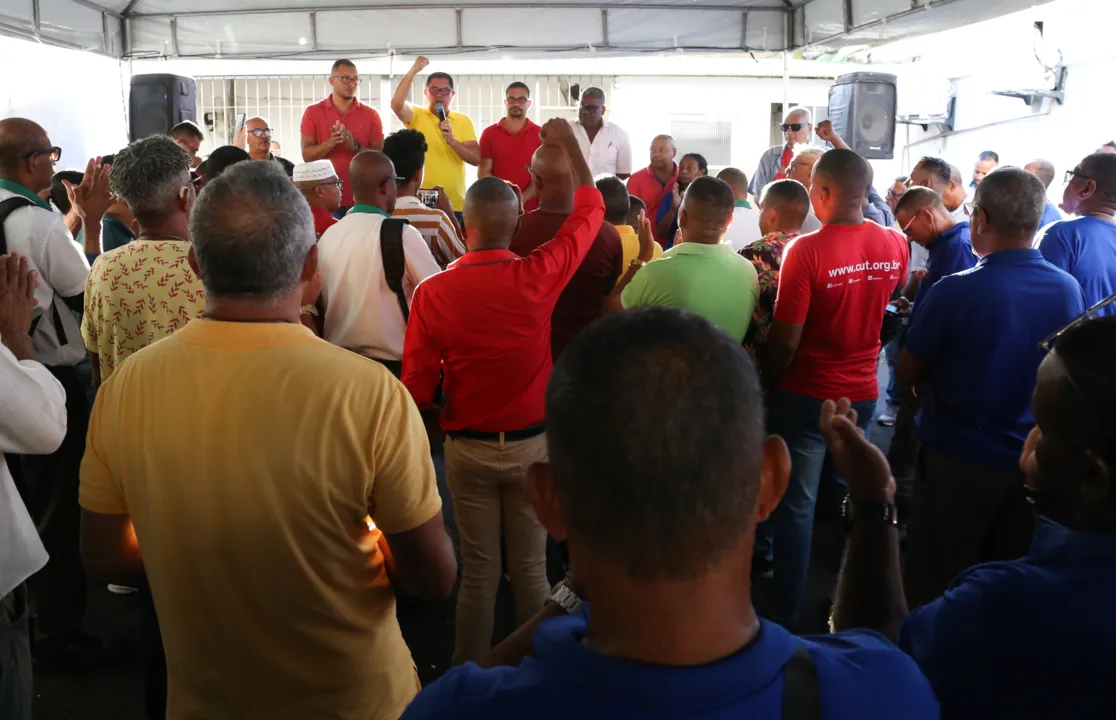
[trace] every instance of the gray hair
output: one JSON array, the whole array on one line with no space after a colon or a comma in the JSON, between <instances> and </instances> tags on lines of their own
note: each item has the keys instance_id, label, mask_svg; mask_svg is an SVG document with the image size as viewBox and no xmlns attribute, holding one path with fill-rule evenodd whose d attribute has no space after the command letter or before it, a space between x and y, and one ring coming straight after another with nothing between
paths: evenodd
<instances>
[{"instance_id":1,"label":"gray hair","mask_svg":"<svg viewBox=\"0 0 1116 720\"><path fill-rule=\"evenodd\" d=\"M1045 186L1037 176L1020 168L1008 166L1002 166L987 175L977 187L973 202L975 207L984 211L989 225L996 234L1003 237L1032 236L1038 231L1047 200Z\"/></svg>"},{"instance_id":2,"label":"gray hair","mask_svg":"<svg viewBox=\"0 0 1116 720\"><path fill-rule=\"evenodd\" d=\"M116 196L125 202L141 224L162 219L171 213L183 187L190 183L190 156L176 143L166 136L152 136L134 142L116 154L109 174L109 189Z\"/></svg>"},{"instance_id":3,"label":"gray hair","mask_svg":"<svg viewBox=\"0 0 1116 720\"><path fill-rule=\"evenodd\" d=\"M797 144L793 149L792 162L798 161L800 158L815 156L819 158L825 154L826 150L820 147L807 144Z\"/></svg>"},{"instance_id":4,"label":"gray hair","mask_svg":"<svg viewBox=\"0 0 1116 720\"><path fill-rule=\"evenodd\" d=\"M810 109L800 106L794 106L788 110L784 116L784 122L795 113L800 113L805 115L805 120L807 124L812 124L812 113Z\"/></svg>"},{"instance_id":5,"label":"gray hair","mask_svg":"<svg viewBox=\"0 0 1116 720\"><path fill-rule=\"evenodd\" d=\"M199 196L190 219L190 238L196 255L202 282L211 297L253 297L270 304L277 304L291 294L297 286L307 254L315 242L313 218L307 202L279 165L269 162L243 162L235 165L207 184Z\"/></svg>"}]
</instances>

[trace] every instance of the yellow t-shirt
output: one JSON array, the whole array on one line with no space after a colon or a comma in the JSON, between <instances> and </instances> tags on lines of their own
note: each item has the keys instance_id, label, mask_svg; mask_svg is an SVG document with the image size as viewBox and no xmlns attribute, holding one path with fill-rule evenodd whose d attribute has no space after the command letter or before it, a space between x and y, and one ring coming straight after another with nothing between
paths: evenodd
<instances>
[{"instance_id":1,"label":"yellow t-shirt","mask_svg":"<svg viewBox=\"0 0 1116 720\"><path fill-rule=\"evenodd\" d=\"M81 329L86 348L98 356L102 382L131 354L169 335L193 319L200 317L205 305L205 293L201 282L188 264L189 243L181 240L165 238L139 238L97 257L88 276Z\"/></svg>"},{"instance_id":2,"label":"yellow t-shirt","mask_svg":"<svg viewBox=\"0 0 1116 720\"><path fill-rule=\"evenodd\" d=\"M168 338L136 353L103 384L92 412L81 473L80 505L93 513L131 515L155 601L167 657L169 719L266 718L396 719L419 689L418 677L396 620L395 599L379 548L358 545L368 513L387 535L411 530L432 518L441 508L427 437L418 410L405 388L381 365L322 341L301 325L281 323L228 323L197 319Z\"/></svg>"},{"instance_id":3,"label":"yellow t-shirt","mask_svg":"<svg viewBox=\"0 0 1116 720\"><path fill-rule=\"evenodd\" d=\"M413 119L406 127L420 131L424 135L428 147L425 157L424 178L421 188L444 187L454 210L458 212L462 211L465 192L465 177L464 162L445 140L439 127L440 122L436 114L425 107L414 106L413 111ZM461 143L478 140L470 118L465 115L451 111L448 115L454 137Z\"/></svg>"},{"instance_id":4,"label":"yellow t-shirt","mask_svg":"<svg viewBox=\"0 0 1116 720\"><path fill-rule=\"evenodd\" d=\"M639 254L639 238L635 229L628 225L614 225L621 238L623 255L622 254L621 278L626 274L630 266L632 260L637 258ZM661 258L663 254L662 247L656 242L653 249L653 260Z\"/></svg>"}]
</instances>

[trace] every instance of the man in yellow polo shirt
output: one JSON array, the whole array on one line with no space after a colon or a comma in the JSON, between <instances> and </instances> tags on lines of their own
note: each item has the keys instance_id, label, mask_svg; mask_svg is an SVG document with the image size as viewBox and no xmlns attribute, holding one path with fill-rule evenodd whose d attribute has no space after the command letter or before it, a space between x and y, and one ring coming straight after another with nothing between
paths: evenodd
<instances>
[{"instance_id":1,"label":"man in yellow polo shirt","mask_svg":"<svg viewBox=\"0 0 1116 720\"><path fill-rule=\"evenodd\" d=\"M429 65L429 59L420 56L397 86L391 102L392 110L407 128L418 130L424 135L428 148L425 159L425 173L422 188L444 187L455 212L461 220L465 191L465 176L464 163L478 166L482 157L472 121L468 116L449 110L455 95L452 76L438 71L427 76L424 94L427 105L423 107L412 106L408 100L415 76Z\"/></svg>"},{"instance_id":2,"label":"man in yellow polo shirt","mask_svg":"<svg viewBox=\"0 0 1116 720\"><path fill-rule=\"evenodd\" d=\"M638 233L634 227L629 224L629 214L631 207L631 198L623 181L615 176L607 176L596 180L596 188L601 192L605 205L605 221L613 225L620 235L623 251L621 267L625 273L634 260L639 256L640 246ZM663 255L663 248L656 241L654 245L652 259L660 259Z\"/></svg>"},{"instance_id":3,"label":"man in yellow polo shirt","mask_svg":"<svg viewBox=\"0 0 1116 720\"><path fill-rule=\"evenodd\" d=\"M318 257L310 209L277 163L243 162L208 183L190 218L190 262L208 293L204 317L132 355L102 385L93 410L81 472L82 556L91 579L127 584L146 570L163 636L168 679L167 718L321 718L361 720L397 719L420 687L414 665L396 619L395 589L429 599L447 597L456 581L456 560L445 529L425 427L410 394L383 366L321 340L298 322L305 288L315 282Z\"/></svg>"}]
</instances>

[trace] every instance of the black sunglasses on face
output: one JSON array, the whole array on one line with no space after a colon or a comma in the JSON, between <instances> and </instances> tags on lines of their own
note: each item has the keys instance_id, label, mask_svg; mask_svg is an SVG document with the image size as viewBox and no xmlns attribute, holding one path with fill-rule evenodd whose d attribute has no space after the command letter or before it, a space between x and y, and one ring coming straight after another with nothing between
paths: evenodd
<instances>
[{"instance_id":1,"label":"black sunglasses on face","mask_svg":"<svg viewBox=\"0 0 1116 720\"><path fill-rule=\"evenodd\" d=\"M30 151L21 156L21 159L28 159L34 156L41 155L45 155L49 154L52 162L58 162L61 156L62 150L60 147L54 146L56 147L43 148Z\"/></svg>"},{"instance_id":2,"label":"black sunglasses on face","mask_svg":"<svg viewBox=\"0 0 1116 720\"><path fill-rule=\"evenodd\" d=\"M783 132L791 131L796 132L800 131L802 128L806 127L806 123L785 123L780 126Z\"/></svg>"}]
</instances>

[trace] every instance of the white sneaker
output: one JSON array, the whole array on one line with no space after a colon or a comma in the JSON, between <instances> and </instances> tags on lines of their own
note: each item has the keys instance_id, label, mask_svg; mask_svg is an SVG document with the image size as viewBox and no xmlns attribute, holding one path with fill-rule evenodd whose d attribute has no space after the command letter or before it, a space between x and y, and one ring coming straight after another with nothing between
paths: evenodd
<instances>
[{"instance_id":1,"label":"white sneaker","mask_svg":"<svg viewBox=\"0 0 1116 720\"><path fill-rule=\"evenodd\" d=\"M885 427L893 427L896 423L898 408L889 406L877 419L878 424Z\"/></svg>"},{"instance_id":2,"label":"white sneaker","mask_svg":"<svg viewBox=\"0 0 1116 720\"><path fill-rule=\"evenodd\" d=\"M107 587L110 592L117 595L129 595L137 593L138 589L134 587L114 584L108 584Z\"/></svg>"}]
</instances>

